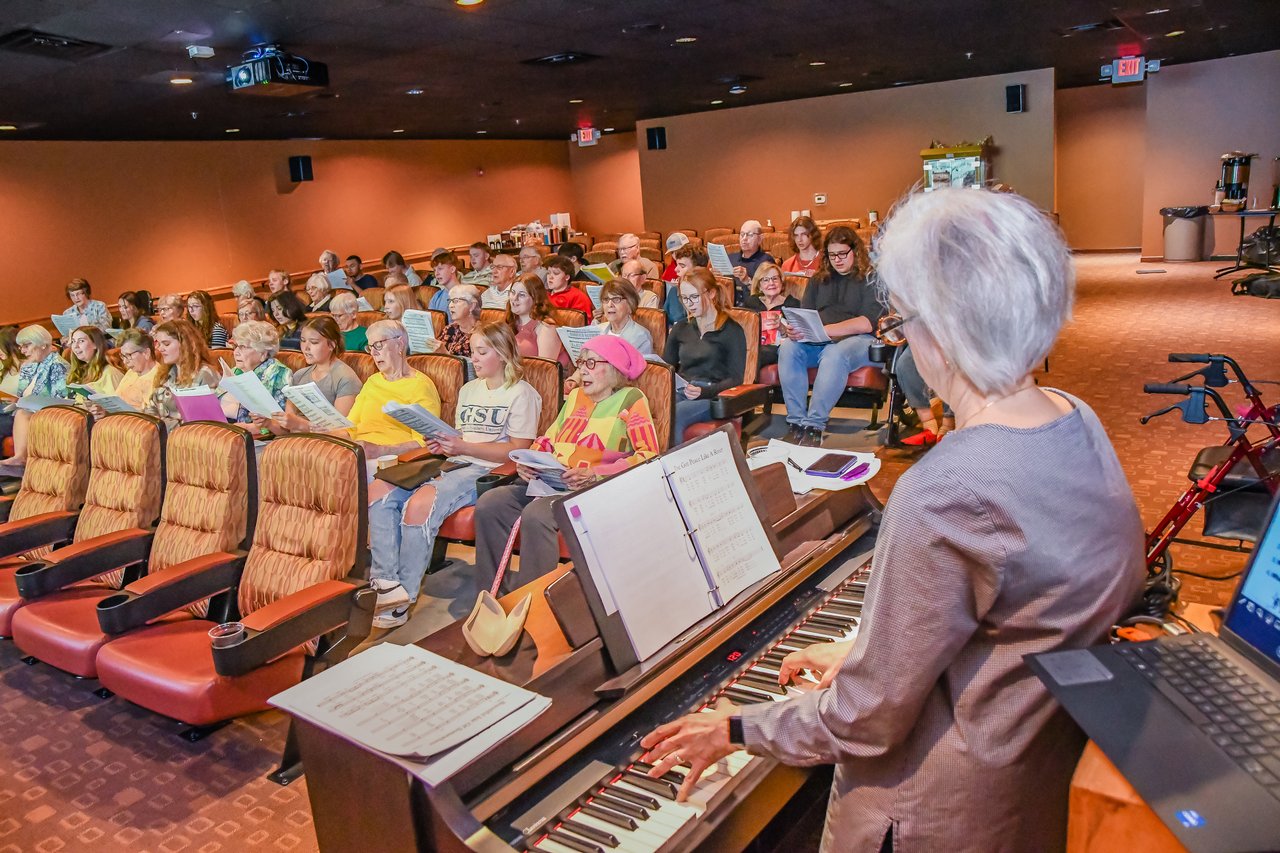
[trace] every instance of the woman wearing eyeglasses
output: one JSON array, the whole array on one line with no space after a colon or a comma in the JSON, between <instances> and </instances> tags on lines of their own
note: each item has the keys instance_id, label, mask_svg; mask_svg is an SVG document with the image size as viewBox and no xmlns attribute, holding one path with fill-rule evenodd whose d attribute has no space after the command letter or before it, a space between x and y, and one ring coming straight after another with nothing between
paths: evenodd
<instances>
[{"instance_id":1,"label":"woman wearing eyeglasses","mask_svg":"<svg viewBox=\"0 0 1280 853\"><path fill-rule=\"evenodd\" d=\"M270 324L260 321L251 321L237 325L232 333L233 341L234 375L250 372L254 373L277 404L283 408L286 402L282 389L290 384L291 370L276 358L279 348L279 337L276 329ZM228 392L222 396L222 411L235 423L252 423L255 417Z\"/></svg>"},{"instance_id":2,"label":"woman wearing eyeglasses","mask_svg":"<svg viewBox=\"0 0 1280 853\"><path fill-rule=\"evenodd\" d=\"M658 454L659 443L646 396L631 384L644 372L646 362L639 352L622 338L604 335L588 340L582 348L578 365L582 385L571 390L552 426L533 443L533 449L550 453L569 469L562 477L569 489L580 489ZM477 578L483 589L492 585L516 522L520 524L520 570L518 575L504 575L502 590L511 590L553 570L559 559L558 531L552 512L553 498L528 495L528 483L538 478L535 471L520 465L517 470L523 482L491 489L479 498L475 509Z\"/></svg>"},{"instance_id":3,"label":"woman wearing eyeglasses","mask_svg":"<svg viewBox=\"0 0 1280 853\"><path fill-rule=\"evenodd\" d=\"M379 371L367 380L357 397L347 417L354 425L341 433L364 446L367 460L386 455L394 455L423 446L426 440L419 434L384 412L383 407L391 401L406 404L416 403L439 417L441 402L437 389L431 379L408 364L408 334L400 321L382 320L371 325L368 330L368 349Z\"/></svg>"},{"instance_id":4,"label":"woman wearing eyeglasses","mask_svg":"<svg viewBox=\"0 0 1280 853\"><path fill-rule=\"evenodd\" d=\"M729 316L726 293L709 269L697 266L682 277L678 287L687 318L671 328L664 352L664 360L673 366L679 378L686 382L676 393L676 409L674 423L674 441L681 442L687 426L711 419L711 401L719 392L743 383L746 363L746 339L742 327Z\"/></svg>"},{"instance_id":5,"label":"woman wearing eyeglasses","mask_svg":"<svg viewBox=\"0 0 1280 853\"><path fill-rule=\"evenodd\" d=\"M16 334L16 343L25 360L19 370L19 377L15 391L18 398L40 396L67 398L66 384L68 369L67 362L62 358L50 332L41 325L29 325ZM25 469L28 429L32 412L18 408L13 414L12 431L14 455L0 463L0 477L22 477Z\"/></svg>"},{"instance_id":6,"label":"woman wearing eyeglasses","mask_svg":"<svg viewBox=\"0 0 1280 853\"><path fill-rule=\"evenodd\" d=\"M195 327L199 329L204 338L207 345L212 348L223 348L227 346L228 337L226 329L218 319L212 297L205 291L198 290L190 293L187 298L187 310L188 318Z\"/></svg>"},{"instance_id":7,"label":"woman wearing eyeglasses","mask_svg":"<svg viewBox=\"0 0 1280 853\"><path fill-rule=\"evenodd\" d=\"M830 342L806 342L798 330L784 324L785 338L778 348L778 367L789 427L786 440L801 445L820 446L832 410L846 387L848 374L854 370L871 364L869 352L877 322L884 312L872 285L867 280L870 269L862 242L852 228L836 225L826 237L826 262L806 287L800 307L817 310ZM817 367L817 373L810 398L808 370Z\"/></svg>"},{"instance_id":8,"label":"woman wearing eyeglasses","mask_svg":"<svg viewBox=\"0 0 1280 853\"><path fill-rule=\"evenodd\" d=\"M450 354L467 358L471 357L471 337L478 324L481 310L481 300L478 288L469 284L458 284L449 289L448 308L451 321L445 328L441 337L444 350Z\"/></svg>"},{"instance_id":9,"label":"woman wearing eyeglasses","mask_svg":"<svg viewBox=\"0 0 1280 853\"><path fill-rule=\"evenodd\" d=\"M118 339L118 355L127 370L116 389L116 394L127 403L137 409L142 410L149 403L154 387L155 374L158 369L158 364L155 358L152 340L148 333L140 329L128 329ZM95 412L95 416L100 416L106 412Z\"/></svg>"},{"instance_id":10,"label":"woman wearing eyeglasses","mask_svg":"<svg viewBox=\"0 0 1280 853\"><path fill-rule=\"evenodd\" d=\"M758 363L761 367L777 363L778 345L782 336L782 308L801 308L801 302L788 292L783 279L782 269L776 264L766 262L760 265L753 276L751 293L743 302L743 307L761 314L761 339L758 351Z\"/></svg>"}]
</instances>

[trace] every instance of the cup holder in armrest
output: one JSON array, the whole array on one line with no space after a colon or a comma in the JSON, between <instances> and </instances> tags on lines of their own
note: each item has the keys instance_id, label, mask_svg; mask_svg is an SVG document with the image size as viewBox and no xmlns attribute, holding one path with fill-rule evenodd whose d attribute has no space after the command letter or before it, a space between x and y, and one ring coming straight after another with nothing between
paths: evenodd
<instances>
[{"instance_id":1,"label":"cup holder in armrest","mask_svg":"<svg viewBox=\"0 0 1280 853\"><path fill-rule=\"evenodd\" d=\"M137 596L127 593L117 593L106 597L98 602L96 608L99 623L105 633L116 634L129 630L132 625L128 618L128 610L124 607Z\"/></svg>"}]
</instances>

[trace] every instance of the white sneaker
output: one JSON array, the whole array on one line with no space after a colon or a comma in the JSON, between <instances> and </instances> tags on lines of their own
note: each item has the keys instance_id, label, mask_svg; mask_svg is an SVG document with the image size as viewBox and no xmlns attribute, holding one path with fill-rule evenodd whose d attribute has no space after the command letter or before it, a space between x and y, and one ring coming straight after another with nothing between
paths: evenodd
<instances>
[{"instance_id":1,"label":"white sneaker","mask_svg":"<svg viewBox=\"0 0 1280 853\"><path fill-rule=\"evenodd\" d=\"M407 592L401 584L394 581L382 579L375 579L370 583L377 592L377 597L375 607L375 614L381 614L399 608L403 608L407 610L407 606L410 602Z\"/></svg>"},{"instance_id":2,"label":"white sneaker","mask_svg":"<svg viewBox=\"0 0 1280 853\"><path fill-rule=\"evenodd\" d=\"M392 610L380 613L374 616L372 622L372 627L380 629L386 629L398 627L406 623L408 618L409 608L407 605L400 609Z\"/></svg>"}]
</instances>

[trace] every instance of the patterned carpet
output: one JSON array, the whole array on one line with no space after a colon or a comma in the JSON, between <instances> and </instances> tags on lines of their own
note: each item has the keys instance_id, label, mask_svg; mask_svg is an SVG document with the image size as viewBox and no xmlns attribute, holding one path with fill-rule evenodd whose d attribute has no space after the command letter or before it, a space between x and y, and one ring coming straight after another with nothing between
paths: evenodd
<instances>
[{"instance_id":1,"label":"patterned carpet","mask_svg":"<svg viewBox=\"0 0 1280 853\"><path fill-rule=\"evenodd\" d=\"M101 700L92 695L96 682L77 681L44 665L25 666L11 641L0 641L0 853L72 851L166 851L315 850L316 846L304 780L282 789L263 778L276 764L287 724L279 714L267 713L236 722L194 745L177 737L179 726L117 699ZM1178 369L1164 360L1168 351L1215 351L1235 355L1258 379L1280 379L1280 303L1230 296L1228 283L1212 281L1213 264L1168 264L1165 274L1137 275L1136 256L1081 256L1076 318L1051 357L1051 372L1040 381L1076 393L1095 407L1109 430L1149 525L1155 522L1186 484L1185 471L1199 447L1223 440L1220 425L1188 426L1171 416L1141 427L1138 417L1162 403L1141 393L1142 382L1173 379ZM1178 547L1177 566L1215 575L1233 572L1243 564L1243 556ZM1188 579L1184 598L1221 603L1233 585ZM883 496L910 459L893 453L875 487ZM1280 389L1264 385L1266 397Z\"/></svg>"}]
</instances>

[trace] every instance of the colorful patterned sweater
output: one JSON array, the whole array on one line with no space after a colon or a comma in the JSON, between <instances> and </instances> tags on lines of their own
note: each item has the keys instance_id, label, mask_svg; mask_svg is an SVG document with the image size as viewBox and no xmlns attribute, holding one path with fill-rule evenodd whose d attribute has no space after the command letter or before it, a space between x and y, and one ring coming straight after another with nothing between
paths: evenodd
<instances>
[{"instance_id":1,"label":"colorful patterned sweater","mask_svg":"<svg viewBox=\"0 0 1280 853\"><path fill-rule=\"evenodd\" d=\"M602 474L615 473L657 455L659 446L656 431L644 393L634 387L624 387L596 404L579 388L573 388L547 434L535 440L532 449L550 452L567 467L597 466Z\"/></svg>"}]
</instances>

